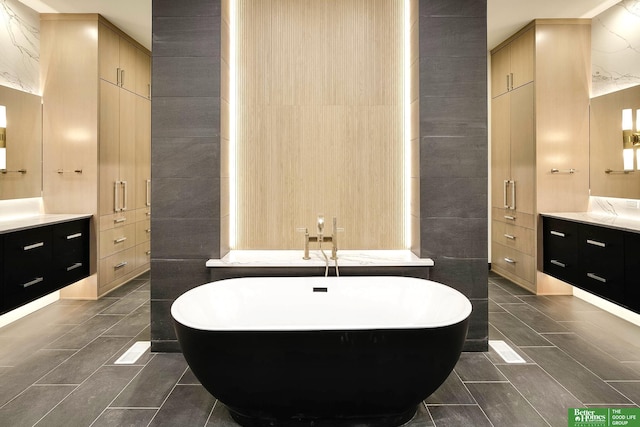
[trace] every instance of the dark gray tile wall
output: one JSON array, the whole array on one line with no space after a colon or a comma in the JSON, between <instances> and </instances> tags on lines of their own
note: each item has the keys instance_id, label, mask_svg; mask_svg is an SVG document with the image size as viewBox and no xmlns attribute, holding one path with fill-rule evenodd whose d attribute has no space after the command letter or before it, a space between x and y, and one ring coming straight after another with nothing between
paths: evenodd
<instances>
[{"instance_id":1,"label":"dark gray tile wall","mask_svg":"<svg viewBox=\"0 0 640 427\"><path fill-rule=\"evenodd\" d=\"M151 323L152 351L170 351L178 349L169 312L171 302L184 291L208 280L209 274L204 266L206 260L220 256L220 42L221 0L153 0L152 197L154 201L153 213ZM471 299L474 307L466 350L486 350L488 337L487 314L487 147L486 0L419 0L420 82L421 256L434 258L436 265L431 272L431 278L459 289Z\"/></svg>"},{"instance_id":2,"label":"dark gray tile wall","mask_svg":"<svg viewBox=\"0 0 640 427\"><path fill-rule=\"evenodd\" d=\"M487 200L488 169L487 104L486 1L456 0L419 0L420 106L420 216L421 256L433 258L436 266L431 271L431 279L447 284L461 291L472 300L473 309L465 351L486 351L488 343L488 318L487 277L488 273Z\"/></svg>"},{"instance_id":3,"label":"dark gray tile wall","mask_svg":"<svg viewBox=\"0 0 640 427\"><path fill-rule=\"evenodd\" d=\"M151 300L151 335L153 351L179 351L170 316L170 304L181 293L208 280L208 272L205 266L206 260L220 256L220 102L221 0L188 0L177 2L169 0L153 0L152 7L153 30L152 109L152 198L154 202L152 219L151 268L152 287Z\"/></svg>"}]
</instances>

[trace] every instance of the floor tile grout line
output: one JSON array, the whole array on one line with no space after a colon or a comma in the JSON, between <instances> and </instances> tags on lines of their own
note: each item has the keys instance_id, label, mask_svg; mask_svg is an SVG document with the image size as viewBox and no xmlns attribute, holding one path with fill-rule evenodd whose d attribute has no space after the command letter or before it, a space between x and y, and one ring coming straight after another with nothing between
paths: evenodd
<instances>
[{"instance_id":1,"label":"floor tile grout line","mask_svg":"<svg viewBox=\"0 0 640 427\"><path fill-rule=\"evenodd\" d=\"M216 407L218 403L219 402L217 398L215 398L215 401L208 416L206 422L205 420L204 426L207 426L211 418Z\"/></svg>"},{"instance_id":2,"label":"floor tile grout line","mask_svg":"<svg viewBox=\"0 0 640 427\"><path fill-rule=\"evenodd\" d=\"M493 426L495 425L493 423L484 409L479 403L474 395L469 389L465 383L466 382L462 382L463 386L467 392L471 396L473 400L481 411L492 427ZM461 382L462 380L456 372L456 374L460 380ZM500 372L502 376L506 378L502 372Z\"/></svg>"},{"instance_id":3,"label":"floor tile grout line","mask_svg":"<svg viewBox=\"0 0 640 427\"><path fill-rule=\"evenodd\" d=\"M523 322L515 316L514 316L510 313L506 313L524 325L534 333L538 335L543 339L548 342L550 346L553 345L553 344L539 333L532 328L527 324ZM500 330L496 325L492 323L490 319L489 320L489 324L490 324L504 336L506 337L505 333ZM514 343L517 347L521 347L518 344ZM509 341L513 342L512 340Z\"/></svg>"},{"instance_id":4,"label":"floor tile grout line","mask_svg":"<svg viewBox=\"0 0 640 427\"><path fill-rule=\"evenodd\" d=\"M187 365L184 370L182 374L178 379L174 385L165 398L160 406L160 408L152 418L149 422L148 426L151 424L162 408L171 395L178 385L179 379L182 378L189 368Z\"/></svg>"},{"instance_id":5,"label":"floor tile grout line","mask_svg":"<svg viewBox=\"0 0 640 427\"><path fill-rule=\"evenodd\" d=\"M427 405L425 401L421 401L421 402L430 419L432 424L435 427L439 427L437 426L432 414ZM418 412L418 410L416 410L416 415ZM414 416L415 418L415 415Z\"/></svg>"},{"instance_id":6,"label":"floor tile grout line","mask_svg":"<svg viewBox=\"0 0 640 427\"><path fill-rule=\"evenodd\" d=\"M561 326L562 326L559 322L536 308L525 302L523 304L540 314L542 316L555 323L557 323ZM515 317L522 321L520 318L519 318L514 314L507 309L509 308L501 307L504 309ZM551 332L554 333L565 333L563 332ZM537 333L542 334L542 331ZM506 305L510 305L508 304L503 304ZM566 331L569 332L571 331Z\"/></svg>"},{"instance_id":7,"label":"floor tile grout line","mask_svg":"<svg viewBox=\"0 0 640 427\"><path fill-rule=\"evenodd\" d=\"M79 385L78 385L60 400L57 404L52 407L39 419L33 424L33 427L35 427L50 413L62 402L65 400L73 393L78 389Z\"/></svg>"}]
</instances>

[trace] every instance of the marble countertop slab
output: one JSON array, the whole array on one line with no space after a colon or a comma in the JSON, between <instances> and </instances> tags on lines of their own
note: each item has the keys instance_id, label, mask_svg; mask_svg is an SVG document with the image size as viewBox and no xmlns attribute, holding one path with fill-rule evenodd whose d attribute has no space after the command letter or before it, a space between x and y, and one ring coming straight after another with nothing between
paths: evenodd
<instances>
[{"instance_id":1,"label":"marble countertop slab","mask_svg":"<svg viewBox=\"0 0 640 427\"><path fill-rule=\"evenodd\" d=\"M11 232L19 231L32 228L64 222L87 218L91 218L92 214L41 214L37 215L20 217L4 217L0 216L0 234L5 234Z\"/></svg>"},{"instance_id":2,"label":"marble countertop slab","mask_svg":"<svg viewBox=\"0 0 640 427\"><path fill-rule=\"evenodd\" d=\"M232 250L221 259L209 259L205 266L213 267L325 267L325 259L319 250L309 250L310 260L303 260L303 250ZM389 266L399 267L408 266L422 266L431 267L435 264L431 258L419 258L409 250L338 250L338 267ZM330 259L331 249L325 250L330 266L335 266L335 261Z\"/></svg>"},{"instance_id":3,"label":"marble countertop slab","mask_svg":"<svg viewBox=\"0 0 640 427\"><path fill-rule=\"evenodd\" d=\"M541 213L542 216L554 218L574 221L587 224L594 225L631 232L640 233L640 220L627 217L623 217L619 216L600 213L588 212L564 212L562 213Z\"/></svg>"}]
</instances>

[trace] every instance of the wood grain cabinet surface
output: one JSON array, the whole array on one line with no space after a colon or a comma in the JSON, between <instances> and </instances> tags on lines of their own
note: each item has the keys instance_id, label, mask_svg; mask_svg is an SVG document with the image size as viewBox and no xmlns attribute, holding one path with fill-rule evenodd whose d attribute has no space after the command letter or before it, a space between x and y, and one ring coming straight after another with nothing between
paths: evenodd
<instances>
[{"instance_id":1,"label":"wood grain cabinet surface","mask_svg":"<svg viewBox=\"0 0 640 427\"><path fill-rule=\"evenodd\" d=\"M94 284L65 288L63 297L96 299L149 269L149 262L142 263L135 253L147 251L149 235L137 233L139 215L136 210L146 210L145 221L149 221L150 209L151 147L150 52L103 17L96 14L41 14L41 54L44 107L44 161L43 196L46 213L90 213L94 215L91 249L91 273L97 275Z\"/></svg>"},{"instance_id":2,"label":"wood grain cabinet surface","mask_svg":"<svg viewBox=\"0 0 640 427\"><path fill-rule=\"evenodd\" d=\"M591 25L589 20L573 19L544 19L533 21L494 49L491 53L492 98L491 103L491 183L492 227L497 228L492 232L491 269L536 294L551 294L566 293L569 288L551 281L543 274L541 230L539 212L565 212L586 210L589 196L588 153L589 94L590 74L585 64L590 64L591 41Z\"/></svg>"}]
</instances>

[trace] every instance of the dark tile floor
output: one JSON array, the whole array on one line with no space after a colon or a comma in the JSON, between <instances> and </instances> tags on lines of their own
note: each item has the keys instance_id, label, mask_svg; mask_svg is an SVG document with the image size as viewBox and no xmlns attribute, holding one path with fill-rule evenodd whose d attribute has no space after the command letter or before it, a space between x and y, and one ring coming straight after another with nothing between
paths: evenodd
<instances>
[{"instance_id":1,"label":"dark tile floor","mask_svg":"<svg viewBox=\"0 0 640 427\"><path fill-rule=\"evenodd\" d=\"M66 426L208 426L227 427L236 426L221 403L207 393L190 372L181 354L146 353L133 365L115 365L114 361L137 340L149 340L149 282L147 276L132 281L100 301L59 301L0 330L0 426ZM640 405L640 329L574 297L565 296L549 297L536 296L491 273L489 281L490 339L507 341L528 363L518 365L506 364L497 353L463 353L454 371L442 387L426 400L408 426L475 426L567 426L567 408L597 406L620 407Z\"/></svg>"}]
</instances>

